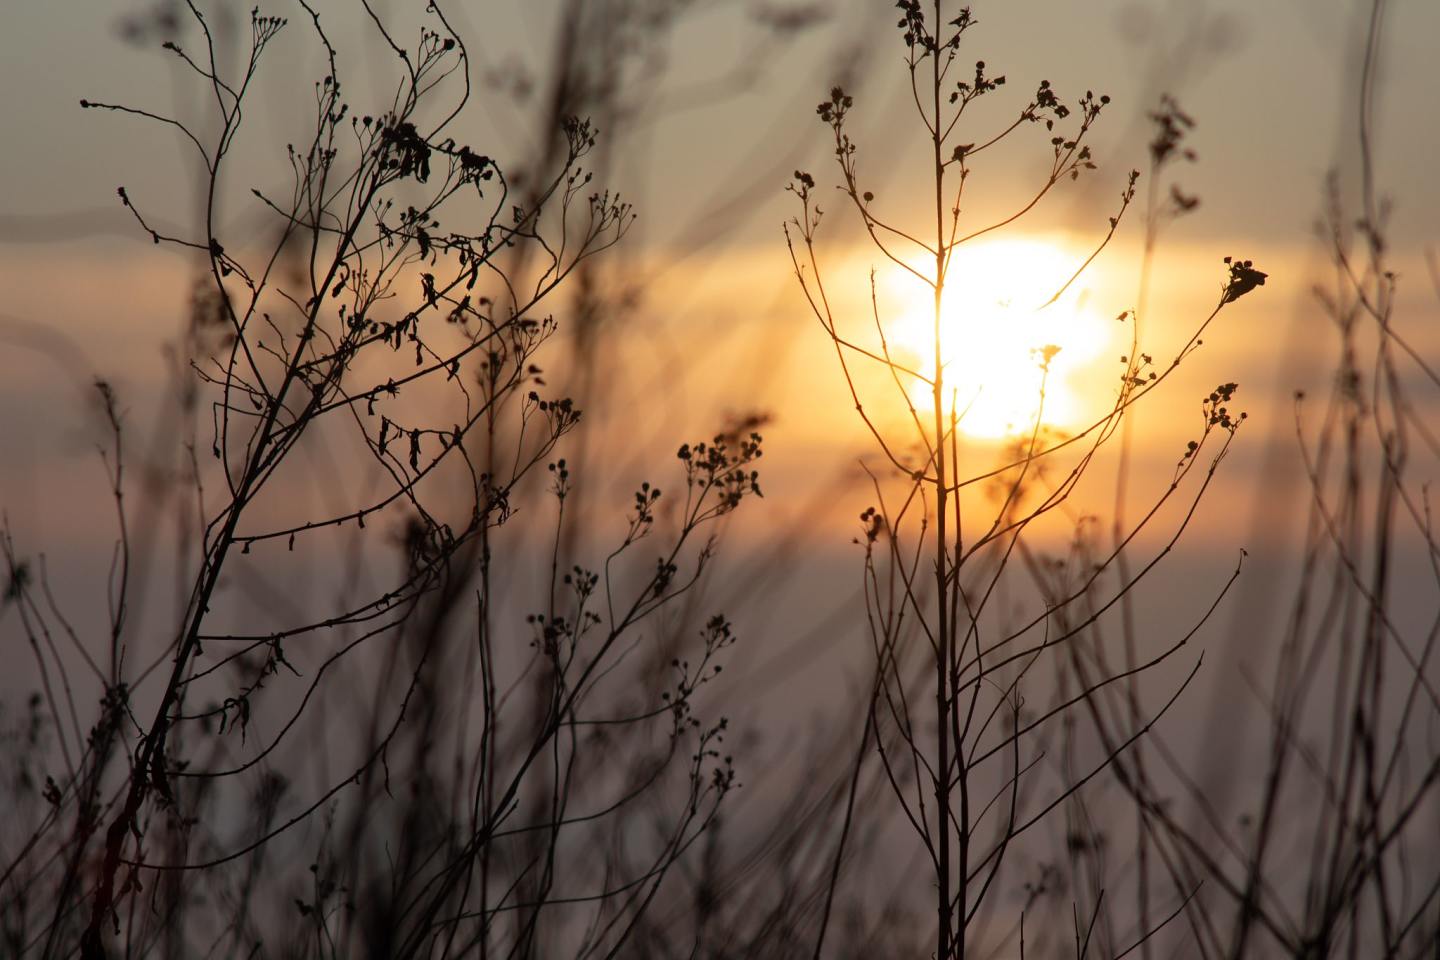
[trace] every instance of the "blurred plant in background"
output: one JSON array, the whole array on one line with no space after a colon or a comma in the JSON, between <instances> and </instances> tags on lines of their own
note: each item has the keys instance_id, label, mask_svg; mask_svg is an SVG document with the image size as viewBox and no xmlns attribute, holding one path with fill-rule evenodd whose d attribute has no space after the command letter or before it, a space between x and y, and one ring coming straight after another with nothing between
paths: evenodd
<instances>
[{"instance_id":1,"label":"blurred plant in background","mask_svg":"<svg viewBox=\"0 0 1440 960\"><path fill-rule=\"evenodd\" d=\"M124 103L80 103L178 129L200 155L206 201L199 235L173 235L156 227L146 199L118 191L142 232L200 258L185 373L203 386L179 386L179 430L191 470L172 494L194 519L182 547L188 596L165 644L132 626L136 580L123 403L104 380L95 387L112 439L105 453L119 525L104 645L79 636L7 535L7 601L37 657L47 723L35 701L21 753L59 752L64 773L43 782L23 764L7 829L6 889L47 893L4 897L4 936L13 955L253 955L269 941L301 954L381 956L620 951L672 867L711 821L735 781L721 717L702 715L695 700L735 638L726 619L680 604L705 577L716 543L704 530L758 493L759 434L720 437L680 447L674 495L643 482L621 537L591 570L561 544L577 466L557 453L582 416L573 399L551 393L540 364L559 326L548 311L585 263L620 241L635 218L629 204L595 184L586 164L599 140L589 119L561 117L543 164L518 187L491 157L451 134L471 98L468 47L438 6L412 44L366 7L398 80L389 102L352 108L341 55L318 12L302 2L304 31L328 67L314 87L310 140L286 147L292 182L242 188L269 220L262 231L226 219L246 171L234 168L250 96L274 46L297 26L254 12L245 61L232 73L207 13L186 4L199 44L162 43L213 97L213 131ZM265 606L231 588L250 568L293 578L308 569L329 570L337 599L302 589ZM549 584L525 601L495 585L498 569L541 561ZM526 554L539 523L553 527L547 559ZM319 481L324 511L307 513L294 494ZM521 509L534 514L523 540L503 536ZM100 690L97 719L85 722L88 687ZM330 477L311 476L317 458L337 465ZM70 678L75 654L87 676Z\"/></svg>"}]
</instances>

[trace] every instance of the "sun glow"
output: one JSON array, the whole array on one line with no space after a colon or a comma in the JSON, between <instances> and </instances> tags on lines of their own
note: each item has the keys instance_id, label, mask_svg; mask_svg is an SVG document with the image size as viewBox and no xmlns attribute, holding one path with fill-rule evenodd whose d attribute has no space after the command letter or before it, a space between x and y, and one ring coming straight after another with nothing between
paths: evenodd
<instances>
[{"instance_id":1,"label":"sun glow","mask_svg":"<svg viewBox=\"0 0 1440 960\"><path fill-rule=\"evenodd\" d=\"M993 439L1027 433L1035 428L1037 417L1043 426L1072 429L1090 412L1077 387L1076 374L1103 351L1111 334L1098 315L1086 307L1085 274L1051 304L1045 305L1076 271L1083 259L1055 244L1029 239L977 243L957 251L949 271L941 312L941 349L946 407L958 411L960 430L971 437ZM892 276L892 290L901 309L885 327L895 359L933 379L935 363L933 295L927 285L897 269ZM908 393L918 410L930 410L933 401L931 384L915 380Z\"/></svg>"}]
</instances>

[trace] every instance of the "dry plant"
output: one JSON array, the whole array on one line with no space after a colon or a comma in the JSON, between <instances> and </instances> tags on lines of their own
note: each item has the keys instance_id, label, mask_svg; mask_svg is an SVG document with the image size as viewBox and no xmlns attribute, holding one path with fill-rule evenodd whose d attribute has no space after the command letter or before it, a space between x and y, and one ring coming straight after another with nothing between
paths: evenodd
<instances>
[{"instance_id":1,"label":"dry plant","mask_svg":"<svg viewBox=\"0 0 1440 960\"><path fill-rule=\"evenodd\" d=\"M252 14L247 55L231 73L206 12L186 2L200 45L164 43L212 100L213 130L124 103L81 103L176 129L194 148L203 169L203 229L195 237L165 233L144 199L118 192L143 232L201 262L187 355L194 382L178 390L177 430L189 450L180 571L185 602L158 650L134 624L138 572L122 403L104 381L95 386L112 438L105 455L119 525L104 644L87 643L6 534L6 604L33 649L43 688L20 742L26 757L52 744L64 769L44 781L22 764L0 872L5 949L14 956L206 955L211 956L619 955L677 861L704 831L735 782L721 718L700 719L694 700L735 638L724 616L699 613L690 602L714 555L714 522L758 494L759 435L730 433L679 447L675 496L641 483L611 551L586 567L560 548L575 479L559 445L581 422L578 405L550 392L539 362L558 325L546 311L588 261L622 239L634 218L629 204L594 185L585 165L598 139L589 120L565 117L546 176L517 189L492 158L453 136L472 97L468 48L437 4L413 43L366 2L368 26L391 57L394 97L370 111L352 110L338 52L319 13L302 0L303 26L327 68L313 89L310 139L285 150L292 178L284 189L244 182L245 195L269 220L265 230L233 227L222 211L236 202L244 117L270 49L298 32L281 18ZM304 590L254 597L269 575L296 581L315 569L340 598L333 608ZM513 568L538 559L541 587L517 598ZM294 492L319 487L324 512L307 512ZM98 717L82 722L89 684L100 690ZM328 460L334 470L317 483L313 466Z\"/></svg>"},{"instance_id":2,"label":"dry plant","mask_svg":"<svg viewBox=\"0 0 1440 960\"><path fill-rule=\"evenodd\" d=\"M968 8L901 0L899 21L914 104L924 130L928 166L922 180L933 203L933 220L917 227L891 220L864 184L859 147L848 131L855 99L837 86L816 111L831 131L843 196L881 256L925 287L932 300L934 367L917 370L898 359L887 339L886 317L872 272L870 316L856 323L828 292L816 242L823 214L815 178L799 170L791 187L803 209L785 228L796 275L811 308L832 343L855 410L875 442L879 467L868 465L876 503L861 515L866 607L874 657L873 685L852 784L859 785L867 761L891 788L900 823L908 825L933 894L930 948L939 959L1025 950L1028 914L1031 949L1089 951L1103 903L1057 905L1048 873L1027 880L1028 900L1010 917L1001 905L1001 889L1018 883L1014 861L1028 834L1082 795L1084 788L1131 751L1175 702L1200 667L1200 658L1150 712L1124 715L1095 757L1067 744L1053 784L1043 784L1041 761L1052 724L1066 729L1110 688L1134 691L1133 679L1175 657L1211 616L1240 572L1238 566L1186 629L1146 649L1131 665L1078 674L1081 682L1039 709L1026 707L1023 689L1045 688L1032 674L1047 661L1063 676L1095 625L1142 584L1180 540L1245 415L1231 412L1236 384L1222 383L1201 402L1197 435L1181 453L1168 486L1106 551L1093 555L1083 529L1069 555L1052 556L1042 532L1047 515L1058 516L1130 409L1157 388L1202 345L1201 336L1223 309L1266 280L1249 260L1226 258L1229 273L1215 305L1169 362L1158 364L1142 350L1132 311L1132 343L1109 411L1067 437L1045 427L1044 378L1034 419L998 467L982 460L962 442L964 404L976 385L956 382L945 364L946 293L967 281L952 274L961 248L1018 222L1054 191L1096 169L1087 140L1109 99L1086 91L1071 107L1047 81L997 130L977 129L969 107L1001 93L1007 80L982 61L962 64L960 50L976 21ZM1049 171L1006 217L980 225L962 216L987 150L1042 127L1051 153ZM1180 501L1179 518L1150 556L1131 571L1120 559L1173 501ZM1139 172L1131 173L1104 236L1047 304L1055 302L1109 243L1134 198ZM820 957L852 825L849 815L838 825L829 897L813 950ZM1011 623L999 598L1027 583L1038 589L1037 613ZM893 400L868 397L865 365L875 365ZM1131 943L1109 945L1120 956L1142 943L1165 921L1134 930ZM1177 108L1168 102L1169 156L1183 133ZM1058 347L1036 344L1035 362L1046 375ZM930 402L921 410L909 400L915 384L923 384ZM1170 200L1180 213L1195 200L1177 191ZM888 409L899 409L904 427L892 430ZM1070 835L1082 844L1089 834L1083 827Z\"/></svg>"},{"instance_id":3,"label":"dry plant","mask_svg":"<svg viewBox=\"0 0 1440 960\"><path fill-rule=\"evenodd\" d=\"M1095 168L1087 141L1108 99L1065 100L1044 81L1006 123L985 132L970 105L1005 94L1005 77L960 58L976 19L937 0L897 4L913 99L925 132L933 223L897 223L867 189L850 123L856 90L835 89L817 112L832 134L842 196L881 255L933 294L934 367L919 370L894 354L878 289L859 322L824 283L816 178L797 170L791 260L878 451L868 463L875 497L858 530L873 670L857 715L806 743L793 797L736 823L726 724L699 697L735 638L702 589L723 517L758 492L759 416L680 448L674 482L640 484L611 546L589 559L604 508L580 479L605 466L580 426L580 409L603 392L603 351L633 299L595 270L633 223L629 205L592 185L592 170L619 162L596 132L634 114L608 69L690 5L684 0L566 4L563 74L544 110L546 136L520 178L455 137L472 96L468 49L439 6L413 44L372 4L360 4L395 79L393 99L356 115L341 52L309 5L300 27L257 14L237 72L200 6L172 3L203 39L166 46L213 102L207 127L116 102L83 104L175 129L200 157L204 224L193 236L162 229L165 203L119 193L145 235L198 263L191 323L163 432L185 450L164 510L135 498L157 482L110 384L94 388L118 533L101 638L69 617L42 564L0 537L8 577L0 615L21 626L40 689L21 712L0 714L8 818L0 829L0 949L9 956L624 956L1151 955L1169 923L1199 956L1422 956L1433 952L1440 889L1426 835L1439 768L1425 739L1440 707L1429 676L1437 625L1414 629L1396 613L1397 571L1417 548L1440 584L1428 495L1413 464L1440 451L1417 394L1440 379L1398 323L1395 275L1369 133L1384 0L1376 0L1361 88L1362 193L1358 223L1334 190L1325 232L1336 275L1321 304L1339 335L1339 367L1319 425L1295 410L1312 498L1301 578L1272 680L1258 695L1272 720L1260 794L1235 817L1168 747L1158 724L1201 666L1181 651L1210 620L1240 572L1225 573L1169 637L1142 637L1129 610L1182 538L1243 420L1230 382L1201 399L1196 432L1161 493L1137 511L1125 481L1130 412L1195 352L1218 313L1266 280L1250 261L1230 258L1218 302L1169 361L1145 353L1148 261L1161 225L1197 201L1160 181L1192 122L1170 99L1154 115L1142 282L1116 392L1104 416L1067 436L1045 425L1045 388L1028 429L998 465L963 436L967 385L944 362L945 296L967 283L956 252L1013 224ZM270 47L305 33L328 66L313 92L310 138L285 154L293 177L279 190L240 164ZM977 225L965 219L972 173L1043 127L1050 168L1007 217ZM1116 843L1087 796L1111 777L1132 801L1135 902L1116 906ZM165 623L149 598L161 522L176 524L180 611ZM1076 517L1075 496L1108 452L1122 463L1113 517ZM1054 302L1108 246L1138 194L1133 172L1103 233ZM915 924L915 886L876 881L909 855L923 866L927 921ZM559 323L574 330L565 372L585 404L550 391ZM1037 343L1036 366L1048 376L1054 349Z\"/></svg>"},{"instance_id":4,"label":"dry plant","mask_svg":"<svg viewBox=\"0 0 1440 960\"><path fill-rule=\"evenodd\" d=\"M1440 381L1396 306L1400 284L1387 234L1389 208L1376 181L1374 127L1386 3L1373 0L1363 41L1356 126L1359 158L1357 211L1343 199L1339 176L1332 176L1320 235L1331 264L1330 283L1315 288L1320 311L1336 332L1335 365L1318 421L1303 391L1295 394L1295 437L1309 492L1308 518L1296 555L1297 580L1268 682L1247 673L1247 686L1269 719L1253 790L1206 780L1160 741L1158 777L1150 777L1131 758L1117 758L1113 771L1134 802L1162 875L1155 881L1176 891L1207 887L1186 909L1195 952L1204 957L1432 956L1437 940L1440 873L1433 866L1435 793L1440 770L1431 734L1440 709L1432 677L1439 622L1433 616L1440 557L1424 474L1440 453L1429 415ZM1092 703L1095 730L1109 743L1121 734L1119 703ZM1408 612L1427 609L1428 622Z\"/></svg>"}]
</instances>

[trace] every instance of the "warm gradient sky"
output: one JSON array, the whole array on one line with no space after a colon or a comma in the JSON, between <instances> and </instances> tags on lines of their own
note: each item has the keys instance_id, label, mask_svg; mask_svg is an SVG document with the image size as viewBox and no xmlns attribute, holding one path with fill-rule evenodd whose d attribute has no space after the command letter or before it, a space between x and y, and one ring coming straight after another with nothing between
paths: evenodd
<instances>
[{"instance_id":1,"label":"warm gradient sky","mask_svg":"<svg viewBox=\"0 0 1440 960\"><path fill-rule=\"evenodd\" d=\"M1080 252L1099 231L1129 167L1144 167L1149 112L1161 91L1172 93L1199 123L1191 141L1200 162L1176 170L1175 179L1203 199L1198 212L1165 233L1155 277L1157 318L1169 307L1188 315L1209 300L1221 277L1219 258L1231 252L1254 258L1274 275L1263 305L1247 304L1241 374L1311 343L1307 270L1315 255L1312 231L1328 170L1354 175L1357 60L1366 5L1346 2L977 3L971 51L1010 78L1016 98L1045 77L1063 94L1091 87L1115 100L1097 135L1100 170L1087 188L1060 192L1015 232ZM778 226L793 210L781 188L792 168L805 165L828 184L824 131L812 106L837 79L858 93L855 126L865 184L898 217L923 211L923 157L896 144L918 144L889 3L701 4L625 78L629 114L614 135L624 140L606 180L636 200L642 219L623 255L647 266L645 312L680 351L698 339L756 343L800 335L802 353L815 346L813 329L790 280ZM97 7L57 3L12 6L0 44L7 148L0 156L0 268L8 343L15 323L36 323L87 350L97 371L124 378L121 360L153 355L184 295L167 276L185 265L146 244L114 198L121 182L163 223L189 223L191 160L172 131L124 117L80 112L80 98L126 101L195 119L205 100L154 48L158 35L124 38L126 25L166 4L113 3ZM1412 265L1413 293L1426 297L1420 254L1440 216L1430 159L1440 153L1440 129L1427 122L1437 81L1431 48L1440 31L1440 7L1413 0L1390 5L1378 135L1379 182L1396 201L1391 240ZM496 2L456 5L459 23L476 37L478 99L462 130L503 160L532 150L560 3ZM263 186L284 172L274 142L297 129L294 90L320 68L297 26L274 53L244 170ZM1090 301L1101 316L1133 305L1139 217L1087 277ZM1031 180L1044 156L1018 150L977 168L971 216L1004 210ZM6 350L5 407L53 378L44 361L23 348ZM804 8L825 14L812 29L793 39L757 24L757 12ZM864 273L873 258L835 216L831 252L846 274ZM349 81L357 101L383 87L383 70L359 71ZM330 3L341 37L359 30L352 4ZM6 444L40 441L6 417ZM402 22L407 5L391 2L376 7ZM354 48L381 60L371 36ZM528 99L511 95L517 85L532 88Z\"/></svg>"},{"instance_id":2,"label":"warm gradient sky","mask_svg":"<svg viewBox=\"0 0 1440 960\"><path fill-rule=\"evenodd\" d=\"M613 260L615 281L639 296L605 400L590 421L627 487L653 447L709 432L724 415L758 408L771 413L767 528L802 515L831 477L866 449L828 345L795 286L780 227L795 210L783 188L793 168L809 168L827 191L836 179L814 106L837 81L856 93L854 128L864 185L895 218L924 217L923 170L891 3L802 3L703 3L621 72L624 110L611 124L617 147L601 178L636 201L640 223ZM1009 79L1016 100L1047 78L1069 100L1088 87L1114 100L1096 134L1098 173L1056 196L1008 236L1024 268L982 268L998 285L984 296L1027 303L1035 265L1081 257L1098 236L1131 168L1147 168L1148 112L1169 92L1199 124L1189 142L1199 157L1172 174L1202 205L1163 233L1153 272L1146 346L1167 358L1214 303L1229 253L1251 258L1272 276L1265 290L1236 304L1136 434L1142 482L1161 482L1193 429L1199 397L1220 381L1238 380L1252 422L1198 536L1226 554L1284 528L1266 498L1292 498L1295 477L1289 397L1296 386L1323 386L1331 335L1309 292L1325 262L1313 235L1328 171L1336 170L1353 201L1358 62L1368 5L1348 0L1021 2L977 2L969 52ZM166 363L162 349L183 321L189 263L148 243L115 200L120 183L160 224L190 224L197 183L181 137L135 118L79 110L80 98L132 103L195 120L203 116L205 96L157 49L158 35L125 29L165 3L13 3L0 17L0 112L6 133L0 174L0 504L27 550L48 544L94 575L109 561L98 503L103 484L84 386L94 374L117 381L136 425L151 422ZM1376 141L1379 183L1395 204L1390 236L1403 279L1401 305L1416 341L1434 353L1437 300L1422 255L1439 240L1440 194L1433 181L1440 129L1433 121L1440 6L1428 0L1398 0L1389 6ZM458 133L507 163L536 149L560 2L495 0L455 4L457 27L474 38L476 101ZM1076 290L1068 315L1084 332L1067 348L1069 405L1102 404L1129 334L1111 319L1137 298L1140 220L1135 215ZM246 187L284 182L283 144L304 120L297 108L321 69L293 11L280 1L263 8L296 21L272 50L236 169L234 222L252 223ZM831 276L855 322L866 323L865 276L878 258L861 243L837 199L826 238ZM1005 211L1049 158L1042 138L1038 156L1021 148L976 165L973 217ZM321 4L352 53L351 95L384 99L386 57L349 2ZM882 272L887 321L900 342L915 298ZM772 26L777 14L805 9L820 13L812 28L793 36ZM400 23L414 5L391 1L375 7ZM829 503L844 518L864 504L846 495ZM842 544L851 532L843 527L815 535ZM647 412L642 431L627 430L639 409Z\"/></svg>"}]
</instances>

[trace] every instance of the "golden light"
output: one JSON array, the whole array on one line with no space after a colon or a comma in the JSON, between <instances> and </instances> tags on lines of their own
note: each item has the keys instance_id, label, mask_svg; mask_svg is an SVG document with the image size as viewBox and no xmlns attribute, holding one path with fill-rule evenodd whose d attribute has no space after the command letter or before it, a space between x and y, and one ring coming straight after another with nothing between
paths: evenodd
<instances>
[{"instance_id":1,"label":"golden light","mask_svg":"<svg viewBox=\"0 0 1440 960\"><path fill-rule=\"evenodd\" d=\"M1085 257L1052 243L1030 238L987 242L976 241L955 253L942 304L941 346L946 404L960 412L960 429L970 437L993 439L1028 433L1036 427L1037 414L1043 426L1065 429L1077 427L1093 408L1078 390L1077 373L1104 351L1113 331L1086 305L1085 274L1051 304L1045 305L1076 271ZM930 288L898 268L890 274L891 302L901 307L885 328L895 357L931 378L934 370L934 306ZM932 408L931 386L916 380L910 390L911 399L921 411ZM1056 347L1046 371L1043 357L1046 346Z\"/></svg>"}]
</instances>

